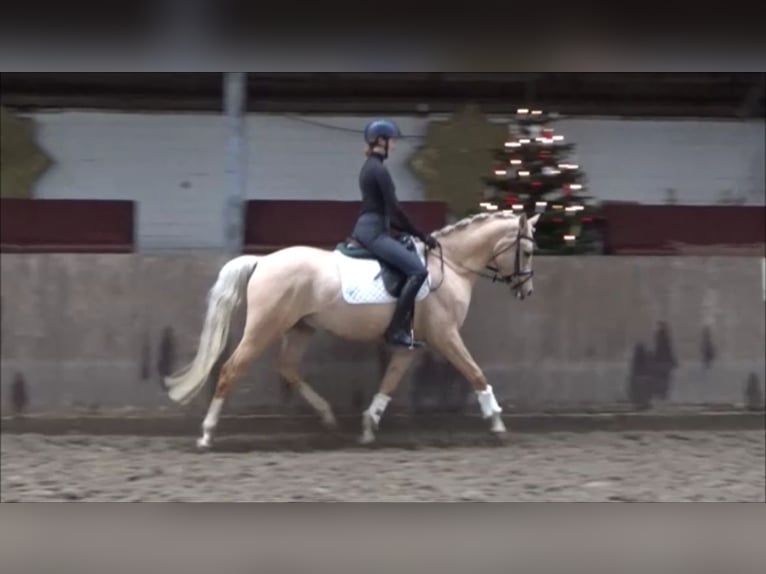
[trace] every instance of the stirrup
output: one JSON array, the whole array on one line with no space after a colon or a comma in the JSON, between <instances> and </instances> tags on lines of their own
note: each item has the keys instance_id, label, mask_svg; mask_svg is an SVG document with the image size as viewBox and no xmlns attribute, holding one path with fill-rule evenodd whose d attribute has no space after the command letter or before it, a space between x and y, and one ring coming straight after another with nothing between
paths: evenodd
<instances>
[{"instance_id":1,"label":"stirrup","mask_svg":"<svg viewBox=\"0 0 766 574\"><path fill-rule=\"evenodd\" d=\"M414 329L410 329L410 345L407 347L411 350L415 349L416 348L422 348L426 346L424 342L415 340L415 336L414 333Z\"/></svg>"},{"instance_id":2,"label":"stirrup","mask_svg":"<svg viewBox=\"0 0 766 574\"><path fill-rule=\"evenodd\" d=\"M404 330L392 333L387 333L385 338L388 344L407 348L411 350L425 347L425 343L416 340L414 336L414 330L411 329L408 335ZM402 335L409 338L409 341L403 340L395 340L395 337Z\"/></svg>"}]
</instances>

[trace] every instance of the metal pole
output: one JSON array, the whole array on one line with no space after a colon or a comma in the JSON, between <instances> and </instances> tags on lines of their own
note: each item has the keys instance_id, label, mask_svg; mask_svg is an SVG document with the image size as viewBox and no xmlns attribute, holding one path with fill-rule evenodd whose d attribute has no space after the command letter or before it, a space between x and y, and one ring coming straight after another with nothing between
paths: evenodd
<instances>
[{"instance_id":1,"label":"metal pole","mask_svg":"<svg viewBox=\"0 0 766 574\"><path fill-rule=\"evenodd\" d=\"M229 131L226 158L227 190L224 216L226 248L231 255L239 255L243 250L244 212L243 208L246 194L246 154L245 119L246 85L247 73L224 73L224 87L225 113Z\"/></svg>"}]
</instances>

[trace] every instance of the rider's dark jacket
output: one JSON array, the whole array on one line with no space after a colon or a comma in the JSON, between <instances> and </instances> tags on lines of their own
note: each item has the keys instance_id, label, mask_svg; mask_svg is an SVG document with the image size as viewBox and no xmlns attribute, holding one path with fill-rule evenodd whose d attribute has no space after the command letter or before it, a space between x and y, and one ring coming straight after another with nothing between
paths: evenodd
<instances>
[{"instance_id":1,"label":"rider's dark jacket","mask_svg":"<svg viewBox=\"0 0 766 574\"><path fill-rule=\"evenodd\" d=\"M360 215L367 214L377 214L380 218L380 225L384 226L377 232L388 232L390 228L407 233L424 240L423 235L411 222L401 207L396 196L394 183L388 170L383 161L383 155L372 152L364 164L359 175L359 183L362 194L362 205ZM374 218L367 217L364 219L369 221Z\"/></svg>"}]
</instances>

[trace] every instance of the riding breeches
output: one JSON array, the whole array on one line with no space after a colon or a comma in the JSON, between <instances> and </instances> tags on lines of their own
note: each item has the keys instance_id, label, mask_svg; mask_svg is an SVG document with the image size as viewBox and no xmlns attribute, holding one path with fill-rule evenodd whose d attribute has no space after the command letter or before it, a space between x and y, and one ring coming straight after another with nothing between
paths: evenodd
<instances>
[{"instance_id":1,"label":"riding breeches","mask_svg":"<svg viewBox=\"0 0 766 574\"><path fill-rule=\"evenodd\" d=\"M404 245L389 235L385 219L381 216L371 213L367 213L360 216L354 229L352 235L359 242L369 251L379 259L396 268L409 277L425 280L428 274L427 270L415 252L407 250Z\"/></svg>"}]
</instances>

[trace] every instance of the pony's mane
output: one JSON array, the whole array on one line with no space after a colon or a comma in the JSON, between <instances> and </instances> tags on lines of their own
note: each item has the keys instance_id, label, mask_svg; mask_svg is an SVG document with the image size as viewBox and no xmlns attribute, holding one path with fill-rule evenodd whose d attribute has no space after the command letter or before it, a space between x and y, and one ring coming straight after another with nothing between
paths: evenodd
<instances>
[{"instance_id":1,"label":"pony's mane","mask_svg":"<svg viewBox=\"0 0 766 574\"><path fill-rule=\"evenodd\" d=\"M511 211L497 211L493 212L483 212L462 219L452 224L447 225L431 234L435 237L442 237L450 234L458 230L464 229L472 224L476 222L502 218L509 219L519 219L521 216Z\"/></svg>"}]
</instances>

